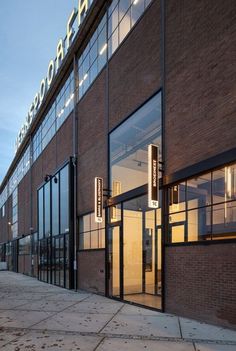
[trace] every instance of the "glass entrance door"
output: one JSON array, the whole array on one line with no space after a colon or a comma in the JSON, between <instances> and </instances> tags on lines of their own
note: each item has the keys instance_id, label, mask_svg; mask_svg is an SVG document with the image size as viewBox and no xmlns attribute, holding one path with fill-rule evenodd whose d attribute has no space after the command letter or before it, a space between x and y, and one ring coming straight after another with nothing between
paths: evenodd
<instances>
[{"instance_id":1,"label":"glass entrance door","mask_svg":"<svg viewBox=\"0 0 236 351\"><path fill-rule=\"evenodd\" d=\"M108 282L109 296L146 306L161 309L162 307L161 291L162 263L162 238L161 215L161 209L150 209L147 205L147 196L140 196L118 205L120 208L119 222L108 224L108 246ZM114 213L114 209L109 213Z\"/></svg>"},{"instance_id":2,"label":"glass entrance door","mask_svg":"<svg viewBox=\"0 0 236 351\"><path fill-rule=\"evenodd\" d=\"M124 273L124 300L151 307L161 309L160 283L161 271L161 229L160 225L161 221L160 209L156 210L147 207L147 196L142 196L123 203L123 255L124 265L123 269Z\"/></svg>"},{"instance_id":3,"label":"glass entrance door","mask_svg":"<svg viewBox=\"0 0 236 351\"><path fill-rule=\"evenodd\" d=\"M122 298L122 290L121 288L122 284L121 267L122 269L121 260L122 260L121 253L121 244L122 240L121 235L121 227L120 225L116 225L114 226L109 226L108 229L108 270L109 296L115 297L118 298Z\"/></svg>"}]
</instances>

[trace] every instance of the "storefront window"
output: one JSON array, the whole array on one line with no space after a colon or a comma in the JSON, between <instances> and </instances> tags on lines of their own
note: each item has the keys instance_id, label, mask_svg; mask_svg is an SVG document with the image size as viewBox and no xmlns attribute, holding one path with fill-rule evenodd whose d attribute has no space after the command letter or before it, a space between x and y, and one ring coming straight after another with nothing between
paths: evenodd
<instances>
[{"instance_id":1,"label":"storefront window","mask_svg":"<svg viewBox=\"0 0 236 351\"><path fill-rule=\"evenodd\" d=\"M236 165L231 165L218 170L189 179L185 182L177 184L170 188L168 192L169 196L169 235L168 239L170 243L181 242L234 238L236 237Z\"/></svg>"},{"instance_id":2,"label":"storefront window","mask_svg":"<svg viewBox=\"0 0 236 351\"><path fill-rule=\"evenodd\" d=\"M12 194L12 226L11 224L12 236L14 238L16 238L18 234L18 188L16 187Z\"/></svg>"},{"instance_id":3,"label":"storefront window","mask_svg":"<svg viewBox=\"0 0 236 351\"><path fill-rule=\"evenodd\" d=\"M45 184L44 189L44 221L45 237L49 236L51 232L51 220L50 215L51 199L50 182L49 182Z\"/></svg>"},{"instance_id":4,"label":"storefront window","mask_svg":"<svg viewBox=\"0 0 236 351\"><path fill-rule=\"evenodd\" d=\"M205 175L187 180L187 193L188 209L196 208L208 205L212 204L211 203L211 174L209 173Z\"/></svg>"},{"instance_id":5,"label":"storefront window","mask_svg":"<svg viewBox=\"0 0 236 351\"><path fill-rule=\"evenodd\" d=\"M108 10L108 57L110 58L115 51L125 38L140 17L141 17L145 10L150 4L151 0L138 0L140 1L132 0L113 0Z\"/></svg>"},{"instance_id":6,"label":"storefront window","mask_svg":"<svg viewBox=\"0 0 236 351\"><path fill-rule=\"evenodd\" d=\"M60 232L61 234L69 232L69 167L67 166L60 171Z\"/></svg>"},{"instance_id":7,"label":"storefront window","mask_svg":"<svg viewBox=\"0 0 236 351\"><path fill-rule=\"evenodd\" d=\"M159 93L150 100L129 118L124 122L110 134L110 163L112 195L114 196L138 187L147 183L148 161L148 145L152 143L161 146L161 93Z\"/></svg>"},{"instance_id":8,"label":"storefront window","mask_svg":"<svg viewBox=\"0 0 236 351\"><path fill-rule=\"evenodd\" d=\"M53 236L61 234L65 234L69 232L69 167L68 165L63 168L56 174L48 177L50 178L38 191L38 227L39 239L50 236L52 234Z\"/></svg>"},{"instance_id":9,"label":"storefront window","mask_svg":"<svg viewBox=\"0 0 236 351\"><path fill-rule=\"evenodd\" d=\"M79 250L96 249L106 248L105 247L105 226L104 222L101 224L95 222L94 213L90 213L79 218ZM103 218L105 219L105 212L103 209Z\"/></svg>"},{"instance_id":10,"label":"storefront window","mask_svg":"<svg viewBox=\"0 0 236 351\"><path fill-rule=\"evenodd\" d=\"M43 207L44 199L43 201L44 195L44 190L42 187L38 192L38 229L39 239L42 239L44 235L44 214Z\"/></svg>"},{"instance_id":11,"label":"storefront window","mask_svg":"<svg viewBox=\"0 0 236 351\"><path fill-rule=\"evenodd\" d=\"M58 235L59 233L59 175L56 175L53 179L51 183L52 189L52 235Z\"/></svg>"},{"instance_id":12,"label":"storefront window","mask_svg":"<svg viewBox=\"0 0 236 351\"><path fill-rule=\"evenodd\" d=\"M94 80L105 65L107 61L107 45L106 14L101 21L99 25L83 52L78 61L79 65L79 98L81 98L85 93Z\"/></svg>"}]
</instances>

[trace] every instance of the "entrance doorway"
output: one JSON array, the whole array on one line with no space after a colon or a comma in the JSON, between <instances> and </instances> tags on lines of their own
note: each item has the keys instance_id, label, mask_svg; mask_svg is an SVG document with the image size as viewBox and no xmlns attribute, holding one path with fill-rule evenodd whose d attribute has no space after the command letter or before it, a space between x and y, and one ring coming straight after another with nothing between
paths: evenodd
<instances>
[{"instance_id":1,"label":"entrance doorway","mask_svg":"<svg viewBox=\"0 0 236 351\"><path fill-rule=\"evenodd\" d=\"M161 291L162 293L161 278L162 261L161 252L161 238L162 234L161 227L161 209L154 210L147 207L147 196L142 196L119 204L120 220L121 221L110 223L107 230L108 240L107 251L108 249L108 295L119 299L154 308L162 309ZM114 213L114 206L110 212Z\"/></svg>"}]
</instances>

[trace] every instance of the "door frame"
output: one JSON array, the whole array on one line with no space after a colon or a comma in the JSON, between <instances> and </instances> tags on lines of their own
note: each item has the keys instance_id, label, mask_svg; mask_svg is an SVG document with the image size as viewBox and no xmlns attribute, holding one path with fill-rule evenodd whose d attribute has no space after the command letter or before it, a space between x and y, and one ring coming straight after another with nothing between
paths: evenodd
<instances>
[{"instance_id":1,"label":"door frame","mask_svg":"<svg viewBox=\"0 0 236 351\"><path fill-rule=\"evenodd\" d=\"M163 289L164 282L163 278L164 274L163 246L163 223L156 225L156 212L155 215L155 226L154 231L156 248L157 250L158 236L158 230L161 229L161 248L160 246L161 254L161 278L162 290L161 297L158 293L158 272L156 268L158 268L157 253L155 253L155 275L154 279L155 283L155 295L160 296L161 298L161 310L150 306L143 305L133 302L124 299L124 250L123 211L123 203L133 199L147 194L145 191L140 193L136 190L130 192L133 196L127 198L127 194L123 194L109 199L105 208L105 220L106 224L105 229L105 296L119 301L123 301L129 304L134 305L141 306L148 309L153 310L164 311L164 287ZM120 244L119 248L120 252L120 294L119 298L110 294L110 286L109 247L109 229L117 226L119 227L120 235ZM120 205L121 217L118 221L110 223L109 218L109 209L116 205ZM143 191L146 187L140 187ZM144 265L144 261L142 264Z\"/></svg>"},{"instance_id":2,"label":"door frame","mask_svg":"<svg viewBox=\"0 0 236 351\"><path fill-rule=\"evenodd\" d=\"M124 285L123 272L123 225L122 220L119 221L111 223L107 223L106 230L106 248L105 252L106 262L105 268L106 266L106 290L105 288L106 296L108 297L119 300L123 300L124 290L123 283ZM110 254L109 249L110 245L109 244L109 230L116 227L120 228L119 229L119 266L120 266L119 270L119 274L120 290L119 297L115 296L113 296L110 292L110 277L111 271L109 255ZM122 212L123 212L122 207L123 207L121 204L121 218L123 217ZM107 207L106 212L109 211ZM107 213L106 216L107 218Z\"/></svg>"}]
</instances>

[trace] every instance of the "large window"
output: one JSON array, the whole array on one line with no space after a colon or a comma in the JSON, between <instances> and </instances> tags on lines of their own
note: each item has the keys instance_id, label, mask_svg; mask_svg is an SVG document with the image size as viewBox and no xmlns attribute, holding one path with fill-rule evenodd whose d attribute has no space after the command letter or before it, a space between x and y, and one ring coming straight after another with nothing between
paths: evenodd
<instances>
[{"instance_id":1,"label":"large window","mask_svg":"<svg viewBox=\"0 0 236 351\"><path fill-rule=\"evenodd\" d=\"M53 175L48 175L48 180L38 191L38 223L39 241L38 245L39 259L39 276L40 280L68 288L69 286L69 266L70 262L69 245L69 213L70 207L69 202L70 198L69 193L70 186L69 179L70 172L69 163Z\"/></svg>"},{"instance_id":2,"label":"large window","mask_svg":"<svg viewBox=\"0 0 236 351\"><path fill-rule=\"evenodd\" d=\"M53 236L61 234L69 233L69 166L67 165L60 170L56 175L50 176L48 181L38 190L38 227L39 239L43 238L48 237L52 234Z\"/></svg>"},{"instance_id":3,"label":"large window","mask_svg":"<svg viewBox=\"0 0 236 351\"><path fill-rule=\"evenodd\" d=\"M60 233L68 233L69 231L69 167L67 166L60 171Z\"/></svg>"},{"instance_id":4,"label":"large window","mask_svg":"<svg viewBox=\"0 0 236 351\"><path fill-rule=\"evenodd\" d=\"M50 214L51 200L51 195L50 182L49 182L45 184L44 189L44 233L46 237L51 235L51 218Z\"/></svg>"},{"instance_id":5,"label":"large window","mask_svg":"<svg viewBox=\"0 0 236 351\"><path fill-rule=\"evenodd\" d=\"M79 249L81 250L92 249L98 249L105 248L105 223L99 224L95 222L94 213L91 213L80 217L79 222ZM103 214L103 218L105 218L104 212Z\"/></svg>"},{"instance_id":6,"label":"large window","mask_svg":"<svg viewBox=\"0 0 236 351\"><path fill-rule=\"evenodd\" d=\"M181 242L187 242L205 240L232 238L236 238L236 165L232 165L194 178L188 179L184 182L175 185L169 189L169 231L168 240L170 243Z\"/></svg>"},{"instance_id":7,"label":"large window","mask_svg":"<svg viewBox=\"0 0 236 351\"><path fill-rule=\"evenodd\" d=\"M44 234L44 188L41 188L38 192L38 229L39 239L43 238Z\"/></svg>"},{"instance_id":8,"label":"large window","mask_svg":"<svg viewBox=\"0 0 236 351\"><path fill-rule=\"evenodd\" d=\"M41 126L42 130L42 150L47 146L49 142L55 134L56 130L56 105L54 101L49 111L45 117L43 121Z\"/></svg>"},{"instance_id":9,"label":"large window","mask_svg":"<svg viewBox=\"0 0 236 351\"><path fill-rule=\"evenodd\" d=\"M161 92L155 96L110 134L110 163L111 179L110 177L112 192L113 196L120 194L147 183L148 161L148 145L152 143L161 146Z\"/></svg>"},{"instance_id":10,"label":"large window","mask_svg":"<svg viewBox=\"0 0 236 351\"><path fill-rule=\"evenodd\" d=\"M84 94L107 62L107 46L106 19L106 15L105 15L93 35L83 52L79 59L79 98L81 98Z\"/></svg>"},{"instance_id":11,"label":"large window","mask_svg":"<svg viewBox=\"0 0 236 351\"><path fill-rule=\"evenodd\" d=\"M52 197L52 235L58 235L59 233L59 174L58 174L56 175L55 175L52 182L51 181Z\"/></svg>"},{"instance_id":12,"label":"large window","mask_svg":"<svg viewBox=\"0 0 236 351\"><path fill-rule=\"evenodd\" d=\"M12 222L11 226L12 232L12 237L15 238L17 237L18 233L18 188L17 188L13 191L12 196Z\"/></svg>"},{"instance_id":13,"label":"large window","mask_svg":"<svg viewBox=\"0 0 236 351\"><path fill-rule=\"evenodd\" d=\"M74 105L74 72L72 71L64 84L58 93L51 106L37 130L33 137L32 145L33 153L33 162L37 159L43 150L48 144L51 140L57 131L69 115L73 109Z\"/></svg>"},{"instance_id":14,"label":"large window","mask_svg":"<svg viewBox=\"0 0 236 351\"><path fill-rule=\"evenodd\" d=\"M108 60L116 50L148 6L151 2L151 0L113 0L107 12L103 17L90 40L80 56L78 61L79 71L79 100L83 96L105 65ZM107 22L107 17L108 19L108 25Z\"/></svg>"},{"instance_id":15,"label":"large window","mask_svg":"<svg viewBox=\"0 0 236 351\"><path fill-rule=\"evenodd\" d=\"M113 1L109 8L108 13L108 57L110 58L115 51L127 35L148 6L152 0L113 0Z\"/></svg>"},{"instance_id":16,"label":"large window","mask_svg":"<svg viewBox=\"0 0 236 351\"><path fill-rule=\"evenodd\" d=\"M30 146L28 146L22 156L19 162L9 180L8 187L8 196L10 196L24 176L28 171L30 167Z\"/></svg>"}]
</instances>

